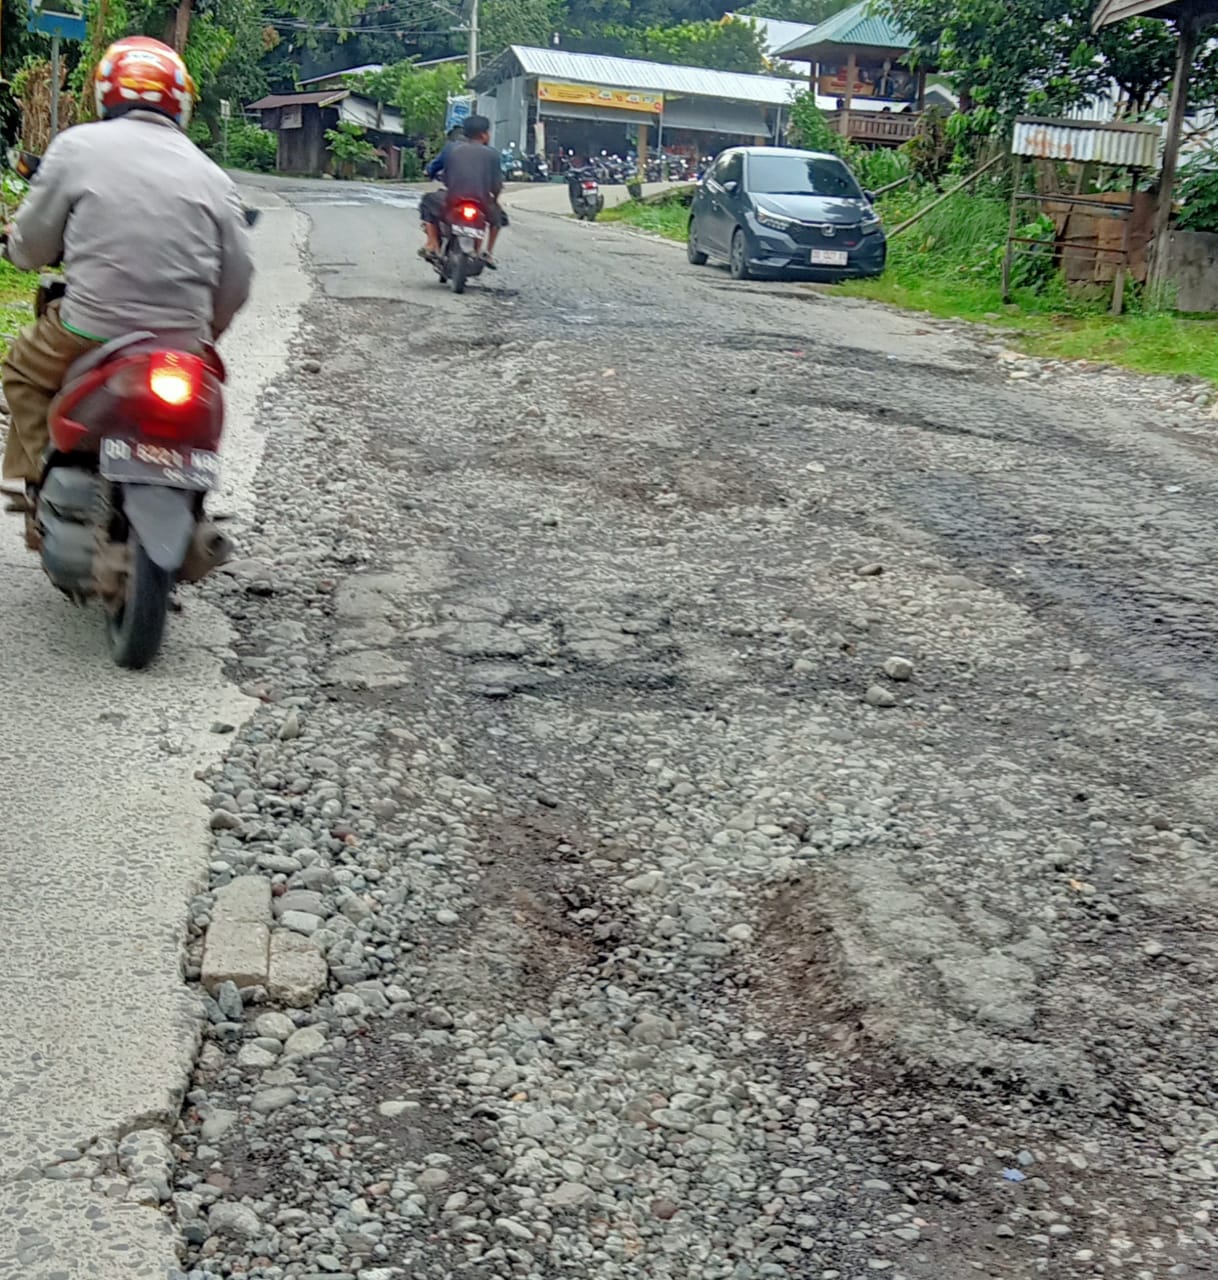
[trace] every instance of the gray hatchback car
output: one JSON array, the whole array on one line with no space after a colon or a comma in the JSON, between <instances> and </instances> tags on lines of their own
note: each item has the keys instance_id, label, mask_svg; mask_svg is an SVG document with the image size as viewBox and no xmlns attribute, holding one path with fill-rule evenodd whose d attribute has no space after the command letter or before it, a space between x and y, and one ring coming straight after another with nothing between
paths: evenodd
<instances>
[{"instance_id":1,"label":"gray hatchback car","mask_svg":"<svg viewBox=\"0 0 1218 1280\"><path fill-rule=\"evenodd\" d=\"M689 262L703 266L710 257L727 261L733 278L802 274L831 279L878 276L886 264L886 236L869 194L863 191L847 166L834 155L785 148L743 147L721 152L697 188L691 207L688 242Z\"/></svg>"}]
</instances>

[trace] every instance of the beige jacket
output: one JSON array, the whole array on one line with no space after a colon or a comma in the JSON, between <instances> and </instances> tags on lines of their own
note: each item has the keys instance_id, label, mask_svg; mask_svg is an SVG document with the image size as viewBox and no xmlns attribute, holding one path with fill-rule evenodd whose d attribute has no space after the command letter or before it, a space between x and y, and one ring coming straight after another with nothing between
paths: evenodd
<instances>
[{"instance_id":1,"label":"beige jacket","mask_svg":"<svg viewBox=\"0 0 1218 1280\"><path fill-rule=\"evenodd\" d=\"M69 286L60 316L66 326L87 338L110 339L138 330L220 336L248 297L253 273L242 210L234 183L170 121L155 113L139 112L113 120L82 125L66 130L49 146L16 217L7 256L20 269L36 270L62 259Z\"/></svg>"}]
</instances>

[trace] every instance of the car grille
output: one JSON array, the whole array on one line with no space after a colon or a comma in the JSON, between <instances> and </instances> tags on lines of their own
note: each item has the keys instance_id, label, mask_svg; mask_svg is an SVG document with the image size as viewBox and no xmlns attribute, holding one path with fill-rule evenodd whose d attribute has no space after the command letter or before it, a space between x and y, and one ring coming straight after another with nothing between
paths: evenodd
<instances>
[{"instance_id":1,"label":"car grille","mask_svg":"<svg viewBox=\"0 0 1218 1280\"><path fill-rule=\"evenodd\" d=\"M787 233L798 245L811 248L844 249L856 247L862 238L861 224L833 224L833 235L826 235L821 228L828 224L816 223L797 223L787 229Z\"/></svg>"}]
</instances>

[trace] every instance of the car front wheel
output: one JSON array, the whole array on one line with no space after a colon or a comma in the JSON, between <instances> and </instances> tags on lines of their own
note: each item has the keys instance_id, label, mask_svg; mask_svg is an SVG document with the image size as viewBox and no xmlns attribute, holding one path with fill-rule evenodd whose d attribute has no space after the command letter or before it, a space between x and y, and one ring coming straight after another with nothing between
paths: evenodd
<instances>
[{"instance_id":1,"label":"car front wheel","mask_svg":"<svg viewBox=\"0 0 1218 1280\"><path fill-rule=\"evenodd\" d=\"M752 278L748 263L747 241L742 228L737 228L733 235L730 252L729 267L730 273L733 279L744 281Z\"/></svg>"},{"instance_id":2,"label":"car front wheel","mask_svg":"<svg viewBox=\"0 0 1218 1280\"><path fill-rule=\"evenodd\" d=\"M695 223L691 217L688 229L687 246L687 259L694 266L704 266L708 260L707 254L699 250L697 246Z\"/></svg>"}]
</instances>

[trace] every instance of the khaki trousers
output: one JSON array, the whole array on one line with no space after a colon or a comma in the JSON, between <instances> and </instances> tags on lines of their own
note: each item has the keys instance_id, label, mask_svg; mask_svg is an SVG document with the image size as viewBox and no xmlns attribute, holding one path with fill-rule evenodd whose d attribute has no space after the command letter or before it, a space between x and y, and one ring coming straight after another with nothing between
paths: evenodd
<instances>
[{"instance_id":1,"label":"khaki trousers","mask_svg":"<svg viewBox=\"0 0 1218 1280\"><path fill-rule=\"evenodd\" d=\"M51 402L62 386L67 370L75 360L99 344L65 329L60 319L60 303L54 302L42 317L26 328L13 344L4 360L0 379L11 416L3 458L3 479L8 480L37 481L41 471L42 457L49 440L47 412Z\"/></svg>"}]
</instances>

